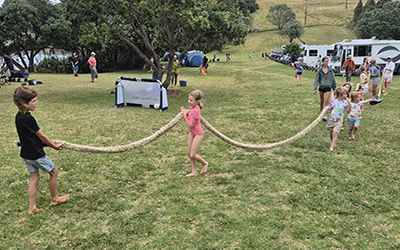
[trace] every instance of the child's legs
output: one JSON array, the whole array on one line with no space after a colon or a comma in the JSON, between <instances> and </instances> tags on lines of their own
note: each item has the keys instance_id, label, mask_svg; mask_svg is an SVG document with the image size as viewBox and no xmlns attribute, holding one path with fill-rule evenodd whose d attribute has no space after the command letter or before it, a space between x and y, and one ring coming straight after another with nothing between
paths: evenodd
<instances>
[{"instance_id":1,"label":"child's legs","mask_svg":"<svg viewBox=\"0 0 400 250\"><path fill-rule=\"evenodd\" d=\"M301 85L302 81L302 75L297 75L298 85Z\"/></svg>"},{"instance_id":2,"label":"child's legs","mask_svg":"<svg viewBox=\"0 0 400 250\"><path fill-rule=\"evenodd\" d=\"M40 178L39 169L38 171L31 173L30 172L31 179L28 190L29 202L29 212L27 213L34 213L37 208L36 207L36 200L37 188Z\"/></svg>"},{"instance_id":3,"label":"child's legs","mask_svg":"<svg viewBox=\"0 0 400 250\"><path fill-rule=\"evenodd\" d=\"M331 135L332 141L330 150L332 151L336 146L337 139L338 137L338 133L334 132L336 131L331 131Z\"/></svg>"},{"instance_id":4,"label":"child's legs","mask_svg":"<svg viewBox=\"0 0 400 250\"><path fill-rule=\"evenodd\" d=\"M195 135L192 141L192 143L188 153L190 158L199 162L204 165L208 164L207 163L201 156L197 155L197 151L199 147L204 136L202 135Z\"/></svg>"},{"instance_id":5,"label":"child's legs","mask_svg":"<svg viewBox=\"0 0 400 250\"><path fill-rule=\"evenodd\" d=\"M373 84L370 80L369 86L370 84L369 88L370 92L369 90L369 99L373 98L372 97L372 94Z\"/></svg>"},{"instance_id":6,"label":"child's legs","mask_svg":"<svg viewBox=\"0 0 400 250\"><path fill-rule=\"evenodd\" d=\"M329 100L331 91L330 93L330 91L325 93L324 94L325 99L324 97L325 103L324 102L325 106L329 106Z\"/></svg>"},{"instance_id":7,"label":"child's legs","mask_svg":"<svg viewBox=\"0 0 400 250\"><path fill-rule=\"evenodd\" d=\"M353 126L349 127L349 133L348 131L349 136L349 140L352 136Z\"/></svg>"},{"instance_id":8,"label":"child's legs","mask_svg":"<svg viewBox=\"0 0 400 250\"><path fill-rule=\"evenodd\" d=\"M57 200L57 190L58 174L58 170L55 166L49 173L50 177L49 186L50 187L51 201L56 202Z\"/></svg>"},{"instance_id":9,"label":"child's legs","mask_svg":"<svg viewBox=\"0 0 400 250\"><path fill-rule=\"evenodd\" d=\"M372 90L372 95L375 96L376 96L376 93L377 85L374 85L373 83Z\"/></svg>"}]
</instances>

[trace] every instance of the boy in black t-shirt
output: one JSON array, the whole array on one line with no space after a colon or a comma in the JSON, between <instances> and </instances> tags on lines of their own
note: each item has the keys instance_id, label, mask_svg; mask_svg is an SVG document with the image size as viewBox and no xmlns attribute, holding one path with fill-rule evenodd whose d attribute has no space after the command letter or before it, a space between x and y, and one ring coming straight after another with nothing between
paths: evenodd
<instances>
[{"instance_id":1,"label":"boy in black t-shirt","mask_svg":"<svg viewBox=\"0 0 400 250\"><path fill-rule=\"evenodd\" d=\"M50 179L51 205L55 206L66 201L69 197L69 194L62 196L57 196L57 182L58 170L50 159L43 150L43 143L44 143L56 150L62 150L63 144L55 145L48 137L43 134L34 118L30 112L36 110L37 100L37 92L33 88L26 86L21 86L14 91L14 104L18 107L19 111L16 116L15 122L20 141L22 145L20 155L22 162L24 162L29 173L30 173L31 179L28 190L29 200L29 209L28 214L34 214L40 211L36 206L36 198L37 188L40 178L39 169L42 169L50 174Z\"/></svg>"}]
</instances>

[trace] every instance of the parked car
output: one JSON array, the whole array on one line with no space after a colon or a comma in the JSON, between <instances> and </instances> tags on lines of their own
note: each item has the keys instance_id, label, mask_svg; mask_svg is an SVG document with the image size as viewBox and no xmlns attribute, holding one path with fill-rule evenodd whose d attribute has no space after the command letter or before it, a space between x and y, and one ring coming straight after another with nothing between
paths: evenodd
<instances>
[{"instance_id":1,"label":"parked car","mask_svg":"<svg viewBox=\"0 0 400 250\"><path fill-rule=\"evenodd\" d=\"M271 56L273 58L278 58L283 55L283 50L273 50Z\"/></svg>"}]
</instances>

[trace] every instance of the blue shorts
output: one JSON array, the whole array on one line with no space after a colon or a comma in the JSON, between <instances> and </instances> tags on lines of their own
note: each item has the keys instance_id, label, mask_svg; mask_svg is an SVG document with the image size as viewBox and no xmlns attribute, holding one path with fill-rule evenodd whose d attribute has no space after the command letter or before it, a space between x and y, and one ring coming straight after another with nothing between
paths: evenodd
<instances>
[{"instance_id":1,"label":"blue shorts","mask_svg":"<svg viewBox=\"0 0 400 250\"><path fill-rule=\"evenodd\" d=\"M358 118L348 118L347 121L347 126L350 127L354 127L356 125L360 125L360 119Z\"/></svg>"},{"instance_id":2,"label":"blue shorts","mask_svg":"<svg viewBox=\"0 0 400 250\"><path fill-rule=\"evenodd\" d=\"M369 88L363 88L362 90L361 88L362 93L368 93Z\"/></svg>"},{"instance_id":3,"label":"blue shorts","mask_svg":"<svg viewBox=\"0 0 400 250\"><path fill-rule=\"evenodd\" d=\"M73 70L78 70L78 66L74 66Z\"/></svg>"},{"instance_id":4,"label":"blue shorts","mask_svg":"<svg viewBox=\"0 0 400 250\"><path fill-rule=\"evenodd\" d=\"M27 159L21 157L21 161L24 162L29 173L33 173L39 170L40 169L49 173L50 172L51 172L54 167L54 165L50 158L46 155L42 157L35 160L31 160Z\"/></svg>"}]
</instances>

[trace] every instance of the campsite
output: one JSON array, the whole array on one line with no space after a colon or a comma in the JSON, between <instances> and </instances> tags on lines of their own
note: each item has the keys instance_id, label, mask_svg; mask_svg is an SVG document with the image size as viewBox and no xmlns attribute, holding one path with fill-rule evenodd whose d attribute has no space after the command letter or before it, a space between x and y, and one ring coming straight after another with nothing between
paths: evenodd
<instances>
[{"instance_id":1,"label":"campsite","mask_svg":"<svg viewBox=\"0 0 400 250\"><path fill-rule=\"evenodd\" d=\"M400 78L396 74L391 85L391 91L378 106L366 106L356 140L348 140L346 131L340 132L337 150L329 152L330 137L323 121L297 141L281 147L268 150L248 150L232 146L219 139L203 127L205 134L199 152L210 164L207 174L191 178L185 177L190 171L187 149L188 127L183 120L157 140L146 146L116 154L98 154L46 148L46 152L60 171L58 190L60 194L70 194L70 200L57 206L50 206L48 182L48 174L42 172L37 195L37 206L43 210L35 215L27 215L29 175L19 157L19 149L12 146L18 138L15 127L17 109L12 100L13 92L21 83L16 82L0 88L0 103L2 108L0 138L0 206L1 234L0 249L396 249L400 248L399 138L399 132ZM30 79L39 79L44 84L33 86L38 91L38 107L33 113L40 127L50 138L88 146L109 147L125 145L151 135L170 122L180 111L181 106L188 107L188 94L197 88L203 92L203 104L202 115L210 124L228 137L243 143L262 144L282 141L302 131L319 116L319 98L312 92L316 72L304 71L302 87L297 87L292 67L261 58L261 53L279 48L288 41L277 35L276 30L249 33L243 46L229 46L222 51L215 51L205 54L210 59L215 53L220 62L210 64L207 76L201 75L196 67L181 67L178 77L187 79L187 87L167 88L176 95L168 96L168 110L161 112L155 109L128 106L115 108L116 80L120 77L151 78L151 73L141 70L100 73L96 83L90 83L90 74L85 73L73 78L73 74L30 73ZM344 26L319 25L307 28L303 39L312 44L331 44L356 37ZM337 76L338 87L345 82L344 76ZM224 58L228 52L232 58L228 63ZM249 59L249 52L255 51L256 56ZM351 83L356 84L360 79L354 76ZM353 9L357 2L350 1Z\"/></svg>"}]
</instances>

